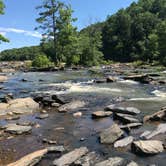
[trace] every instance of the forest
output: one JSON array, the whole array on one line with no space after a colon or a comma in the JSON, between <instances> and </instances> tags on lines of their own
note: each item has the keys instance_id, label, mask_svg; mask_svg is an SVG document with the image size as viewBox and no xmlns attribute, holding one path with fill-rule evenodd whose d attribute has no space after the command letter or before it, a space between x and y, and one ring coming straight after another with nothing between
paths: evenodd
<instances>
[{"instance_id":1,"label":"forest","mask_svg":"<svg viewBox=\"0 0 166 166\"><path fill-rule=\"evenodd\" d=\"M121 9L116 13L110 16L103 22L98 22L87 27L79 31L72 24L78 19L72 17L73 12L71 6L56 0L48 0L36 8L39 16L36 20L40 25L34 29L42 32L42 37L40 45L36 46L5 50L0 53L0 60L4 61L21 60L35 60L34 65L40 65L35 63L40 59L46 65L48 65L53 62L56 64L64 63L68 66L74 65L91 66L112 62L129 62L140 61L146 63L152 63L166 65L166 0L140 0L137 2L133 2L130 6L125 9ZM1 4L1 14L3 14L4 5ZM1 35L2 41L9 41Z\"/></svg>"}]
</instances>

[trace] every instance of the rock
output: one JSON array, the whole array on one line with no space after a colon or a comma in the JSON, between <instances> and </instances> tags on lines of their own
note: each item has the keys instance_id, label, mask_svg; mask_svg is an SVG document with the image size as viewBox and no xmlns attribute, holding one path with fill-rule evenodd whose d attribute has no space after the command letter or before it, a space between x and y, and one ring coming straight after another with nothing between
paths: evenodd
<instances>
[{"instance_id":1,"label":"rock","mask_svg":"<svg viewBox=\"0 0 166 166\"><path fill-rule=\"evenodd\" d=\"M41 141L43 141L43 143L53 144L57 144L58 143L54 140L49 140L45 138Z\"/></svg>"},{"instance_id":2,"label":"rock","mask_svg":"<svg viewBox=\"0 0 166 166\"><path fill-rule=\"evenodd\" d=\"M75 117L81 117L82 116L82 112L77 112L72 115Z\"/></svg>"},{"instance_id":3,"label":"rock","mask_svg":"<svg viewBox=\"0 0 166 166\"><path fill-rule=\"evenodd\" d=\"M122 78L126 80L131 80L139 82L145 84L149 84L150 82L150 81L154 80L147 75L148 74L145 74L141 75L136 75L126 76Z\"/></svg>"},{"instance_id":4,"label":"rock","mask_svg":"<svg viewBox=\"0 0 166 166\"><path fill-rule=\"evenodd\" d=\"M106 80L108 83L115 82L119 79L117 77L109 76L106 78Z\"/></svg>"},{"instance_id":5,"label":"rock","mask_svg":"<svg viewBox=\"0 0 166 166\"><path fill-rule=\"evenodd\" d=\"M128 129L126 130L130 129L129 130L133 128L136 128L142 126L142 123L131 123L124 125L122 125L118 126L122 129Z\"/></svg>"},{"instance_id":6,"label":"rock","mask_svg":"<svg viewBox=\"0 0 166 166\"><path fill-rule=\"evenodd\" d=\"M15 124L9 124L4 127L6 127L5 132L7 132L13 134L17 134L17 135L25 133L29 133L32 129L32 127L30 126L23 126Z\"/></svg>"},{"instance_id":7,"label":"rock","mask_svg":"<svg viewBox=\"0 0 166 166\"><path fill-rule=\"evenodd\" d=\"M111 144L113 143L123 135L124 133L119 127L117 124L113 124L110 128L106 129L100 133L100 142L104 144Z\"/></svg>"},{"instance_id":8,"label":"rock","mask_svg":"<svg viewBox=\"0 0 166 166\"><path fill-rule=\"evenodd\" d=\"M144 136L145 139L150 139L155 136L157 135L166 133L166 124L160 124L157 128L157 129L151 132L147 135Z\"/></svg>"},{"instance_id":9,"label":"rock","mask_svg":"<svg viewBox=\"0 0 166 166\"><path fill-rule=\"evenodd\" d=\"M152 131L146 131L144 132L140 135L141 140L142 139L146 139L144 138L149 135L151 132Z\"/></svg>"},{"instance_id":10,"label":"rock","mask_svg":"<svg viewBox=\"0 0 166 166\"><path fill-rule=\"evenodd\" d=\"M0 83L7 81L9 79L5 76L0 76Z\"/></svg>"},{"instance_id":11,"label":"rock","mask_svg":"<svg viewBox=\"0 0 166 166\"><path fill-rule=\"evenodd\" d=\"M27 155L23 157L17 161L13 163L6 165L9 166L32 166L36 165L47 152L47 149L42 149L44 150L40 150Z\"/></svg>"},{"instance_id":12,"label":"rock","mask_svg":"<svg viewBox=\"0 0 166 166\"><path fill-rule=\"evenodd\" d=\"M19 122L15 123L18 125L25 126L34 126L35 124L35 122L28 121L24 121L23 122Z\"/></svg>"},{"instance_id":13,"label":"rock","mask_svg":"<svg viewBox=\"0 0 166 166\"><path fill-rule=\"evenodd\" d=\"M97 79L95 80L94 81L94 82L99 84L100 83L106 83L106 79Z\"/></svg>"},{"instance_id":14,"label":"rock","mask_svg":"<svg viewBox=\"0 0 166 166\"><path fill-rule=\"evenodd\" d=\"M49 117L49 115L47 114L40 114L40 115L35 118L38 119L45 119Z\"/></svg>"},{"instance_id":15,"label":"rock","mask_svg":"<svg viewBox=\"0 0 166 166\"><path fill-rule=\"evenodd\" d=\"M118 107L114 105L110 105L106 107L105 110L108 111L112 111L114 113L120 113L125 114L136 115L140 113L140 110L136 109L138 108L130 107Z\"/></svg>"},{"instance_id":16,"label":"rock","mask_svg":"<svg viewBox=\"0 0 166 166\"><path fill-rule=\"evenodd\" d=\"M143 120L144 122L151 121L159 121L163 120L166 121L166 108L163 107L160 111L155 113L151 115L145 116Z\"/></svg>"},{"instance_id":17,"label":"rock","mask_svg":"<svg viewBox=\"0 0 166 166\"><path fill-rule=\"evenodd\" d=\"M99 158L99 154L98 156L95 152L90 152L88 153L84 156L74 162L74 166L75 165L79 166L77 165L82 166L90 166L94 165L94 161L95 163L98 159L99 161L100 156Z\"/></svg>"},{"instance_id":18,"label":"rock","mask_svg":"<svg viewBox=\"0 0 166 166\"><path fill-rule=\"evenodd\" d=\"M13 117L9 117L5 119L8 121L12 120L16 120L20 119L20 116L15 116Z\"/></svg>"},{"instance_id":19,"label":"rock","mask_svg":"<svg viewBox=\"0 0 166 166\"><path fill-rule=\"evenodd\" d=\"M135 118L131 115L125 114L116 113L115 115L114 113L114 118L119 120L124 123L139 123L139 120Z\"/></svg>"},{"instance_id":20,"label":"rock","mask_svg":"<svg viewBox=\"0 0 166 166\"><path fill-rule=\"evenodd\" d=\"M76 149L66 154L65 154L61 157L60 158L53 161L53 165L59 166L63 166L72 164L73 163L77 160L84 155L88 153L88 149L86 147L82 147L77 149Z\"/></svg>"},{"instance_id":21,"label":"rock","mask_svg":"<svg viewBox=\"0 0 166 166\"><path fill-rule=\"evenodd\" d=\"M65 150L64 146L50 146L52 147L47 147L48 152L64 152Z\"/></svg>"},{"instance_id":22,"label":"rock","mask_svg":"<svg viewBox=\"0 0 166 166\"><path fill-rule=\"evenodd\" d=\"M15 71L15 69L9 68L0 68L0 72L5 73L14 73Z\"/></svg>"},{"instance_id":23,"label":"rock","mask_svg":"<svg viewBox=\"0 0 166 166\"><path fill-rule=\"evenodd\" d=\"M143 154L152 155L157 154L161 152L163 152L164 149L161 141L151 140L147 141L136 141L132 143L132 151L136 152L134 153Z\"/></svg>"},{"instance_id":24,"label":"rock","mask_svg":"<svg viewBox=\"0 0 166 166\"><path fill-rule=\"evenodd\" d=\"M65 104L66 103L65 99L61 96L56 95L52 95L52 100L53 98L54 102L56 102L60 104Z\"/></svg>"},{"instance_id":25,"label":"rock","mask_svg":"<svg viewBox=\"0 0 166 166\"><path fill-rule=\"evenodd\" d=\"M114 158L110 158L99 163L95 164L95 166L122 166L124 163L124 159L119 157L112 157Z\"/></svg>"},{"instance_id":26,"label":"rock","mask_svg":"<svg viewBox=\"0 0 166 166\"><path fill-rule=\"evenodd\" d=\"M126 165L129 166L138 166L138 164L136 162L132 161L128 164Z\"/></svg>"},{"instance_id":27,"label":"rock","mask_svg":"<svg viewBox=\"0 0 166 166\"><path fill-rule=\"evenodd\" d=\"M132 143L134 139L132 136L128 136L130 137L127 137L123 139L119 140L114 143L114 146L115 148L128 146L128 145Z\"/></svg>"},{"instance_id":28,"label":"rock","mask_svg":"<svg viewBox=\"0 0 166 166\"><path fill-rule=\"evenodd\" d=\"M72 101L72 102L65 104L58 108L58 111L61 112L67 112L68 110L72 110L83 107L85 106L85 102L83 101Z\"/></svg>"},{"instance_id":29,"label":"rock","mask_svg":"<svg viewBox=\"0 0 166 166\"><path fill-rule=\"evenodd\" d=\"M97 118L101 118L108 117L112 115L112 112L110 111L97 111L92 113L92 118L96 119Z\"/></svg>"},{"instance_id":30,"label":"rock","mask_svg":"<svg viewBox=\"0 0 166 166\"><path fill-rule=\"evenodd\" d=\"M54 107L59 107L61 105L58 103L52 103L51 106Z\"/></svg>"}]
</instances>

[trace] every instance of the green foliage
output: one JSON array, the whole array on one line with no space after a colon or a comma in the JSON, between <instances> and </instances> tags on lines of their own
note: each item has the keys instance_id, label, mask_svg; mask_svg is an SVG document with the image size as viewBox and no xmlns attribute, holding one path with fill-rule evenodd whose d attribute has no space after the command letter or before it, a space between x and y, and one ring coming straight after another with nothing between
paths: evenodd
<instances>
[{"instance_id":1,"label":"green foliage","mask_svg":"<svg viewBox=\"0 0 166 166\"><path fill-rule=\"evenodd\" d=\"M2 0L0 0L0 14L4 14L4 8L5 8L4 4ZM2 42L8 42L10 41L1 34L0 35L0 44L2 40Z\"/></svg>"},{"instance_id":2,"label":"green foliage","mask_svg":"<svg viewBox=\"0 0 166 166\"><path fill-rule=\"evenodd\" d=\"M46 55L42 54L44 55L39 55L35 57L35 58L32 62L32 66L35 67L41 68L44 67L49 67L51 64L50 60L48 59Z\"/></svg>"}]
</instances>

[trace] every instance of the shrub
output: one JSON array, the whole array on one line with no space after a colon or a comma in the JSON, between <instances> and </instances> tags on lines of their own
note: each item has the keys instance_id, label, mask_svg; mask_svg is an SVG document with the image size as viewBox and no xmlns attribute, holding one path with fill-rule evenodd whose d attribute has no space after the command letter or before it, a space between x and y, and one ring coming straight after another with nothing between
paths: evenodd
<instances>
[{"instance_id":1,"label":"shrub","mask_svg":"<svg viewBox=\"0 0 166 166\"><path fill-rule=\"evenodd\" d=\"M40 67L38 68L45 67L49 67L51 64L51 62L46 55L43 54L41 55L36 56L32 63L32 66L35 67Z\"/></svg>"}]
</instances>

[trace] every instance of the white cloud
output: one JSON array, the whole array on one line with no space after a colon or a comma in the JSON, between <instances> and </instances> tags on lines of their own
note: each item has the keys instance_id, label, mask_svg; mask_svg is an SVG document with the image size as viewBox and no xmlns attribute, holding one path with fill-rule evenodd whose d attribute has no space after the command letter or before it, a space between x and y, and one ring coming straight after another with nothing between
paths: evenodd
<instances>
[{"instance_id":1,"label":"white cloud","mask_svg":"<svg viewBox=\"0 0 166 166\"><path fill-rule=\"evenodd\" d=\"M28 31L20 29L10 28L6 28L0 27L0 34L5 35L7 35L5 34L11 32L16 33L23 34L27 36L30 36L38 38L42 38L42 36L39 32L35 31Z\"/></svg>"}]
</instances>

